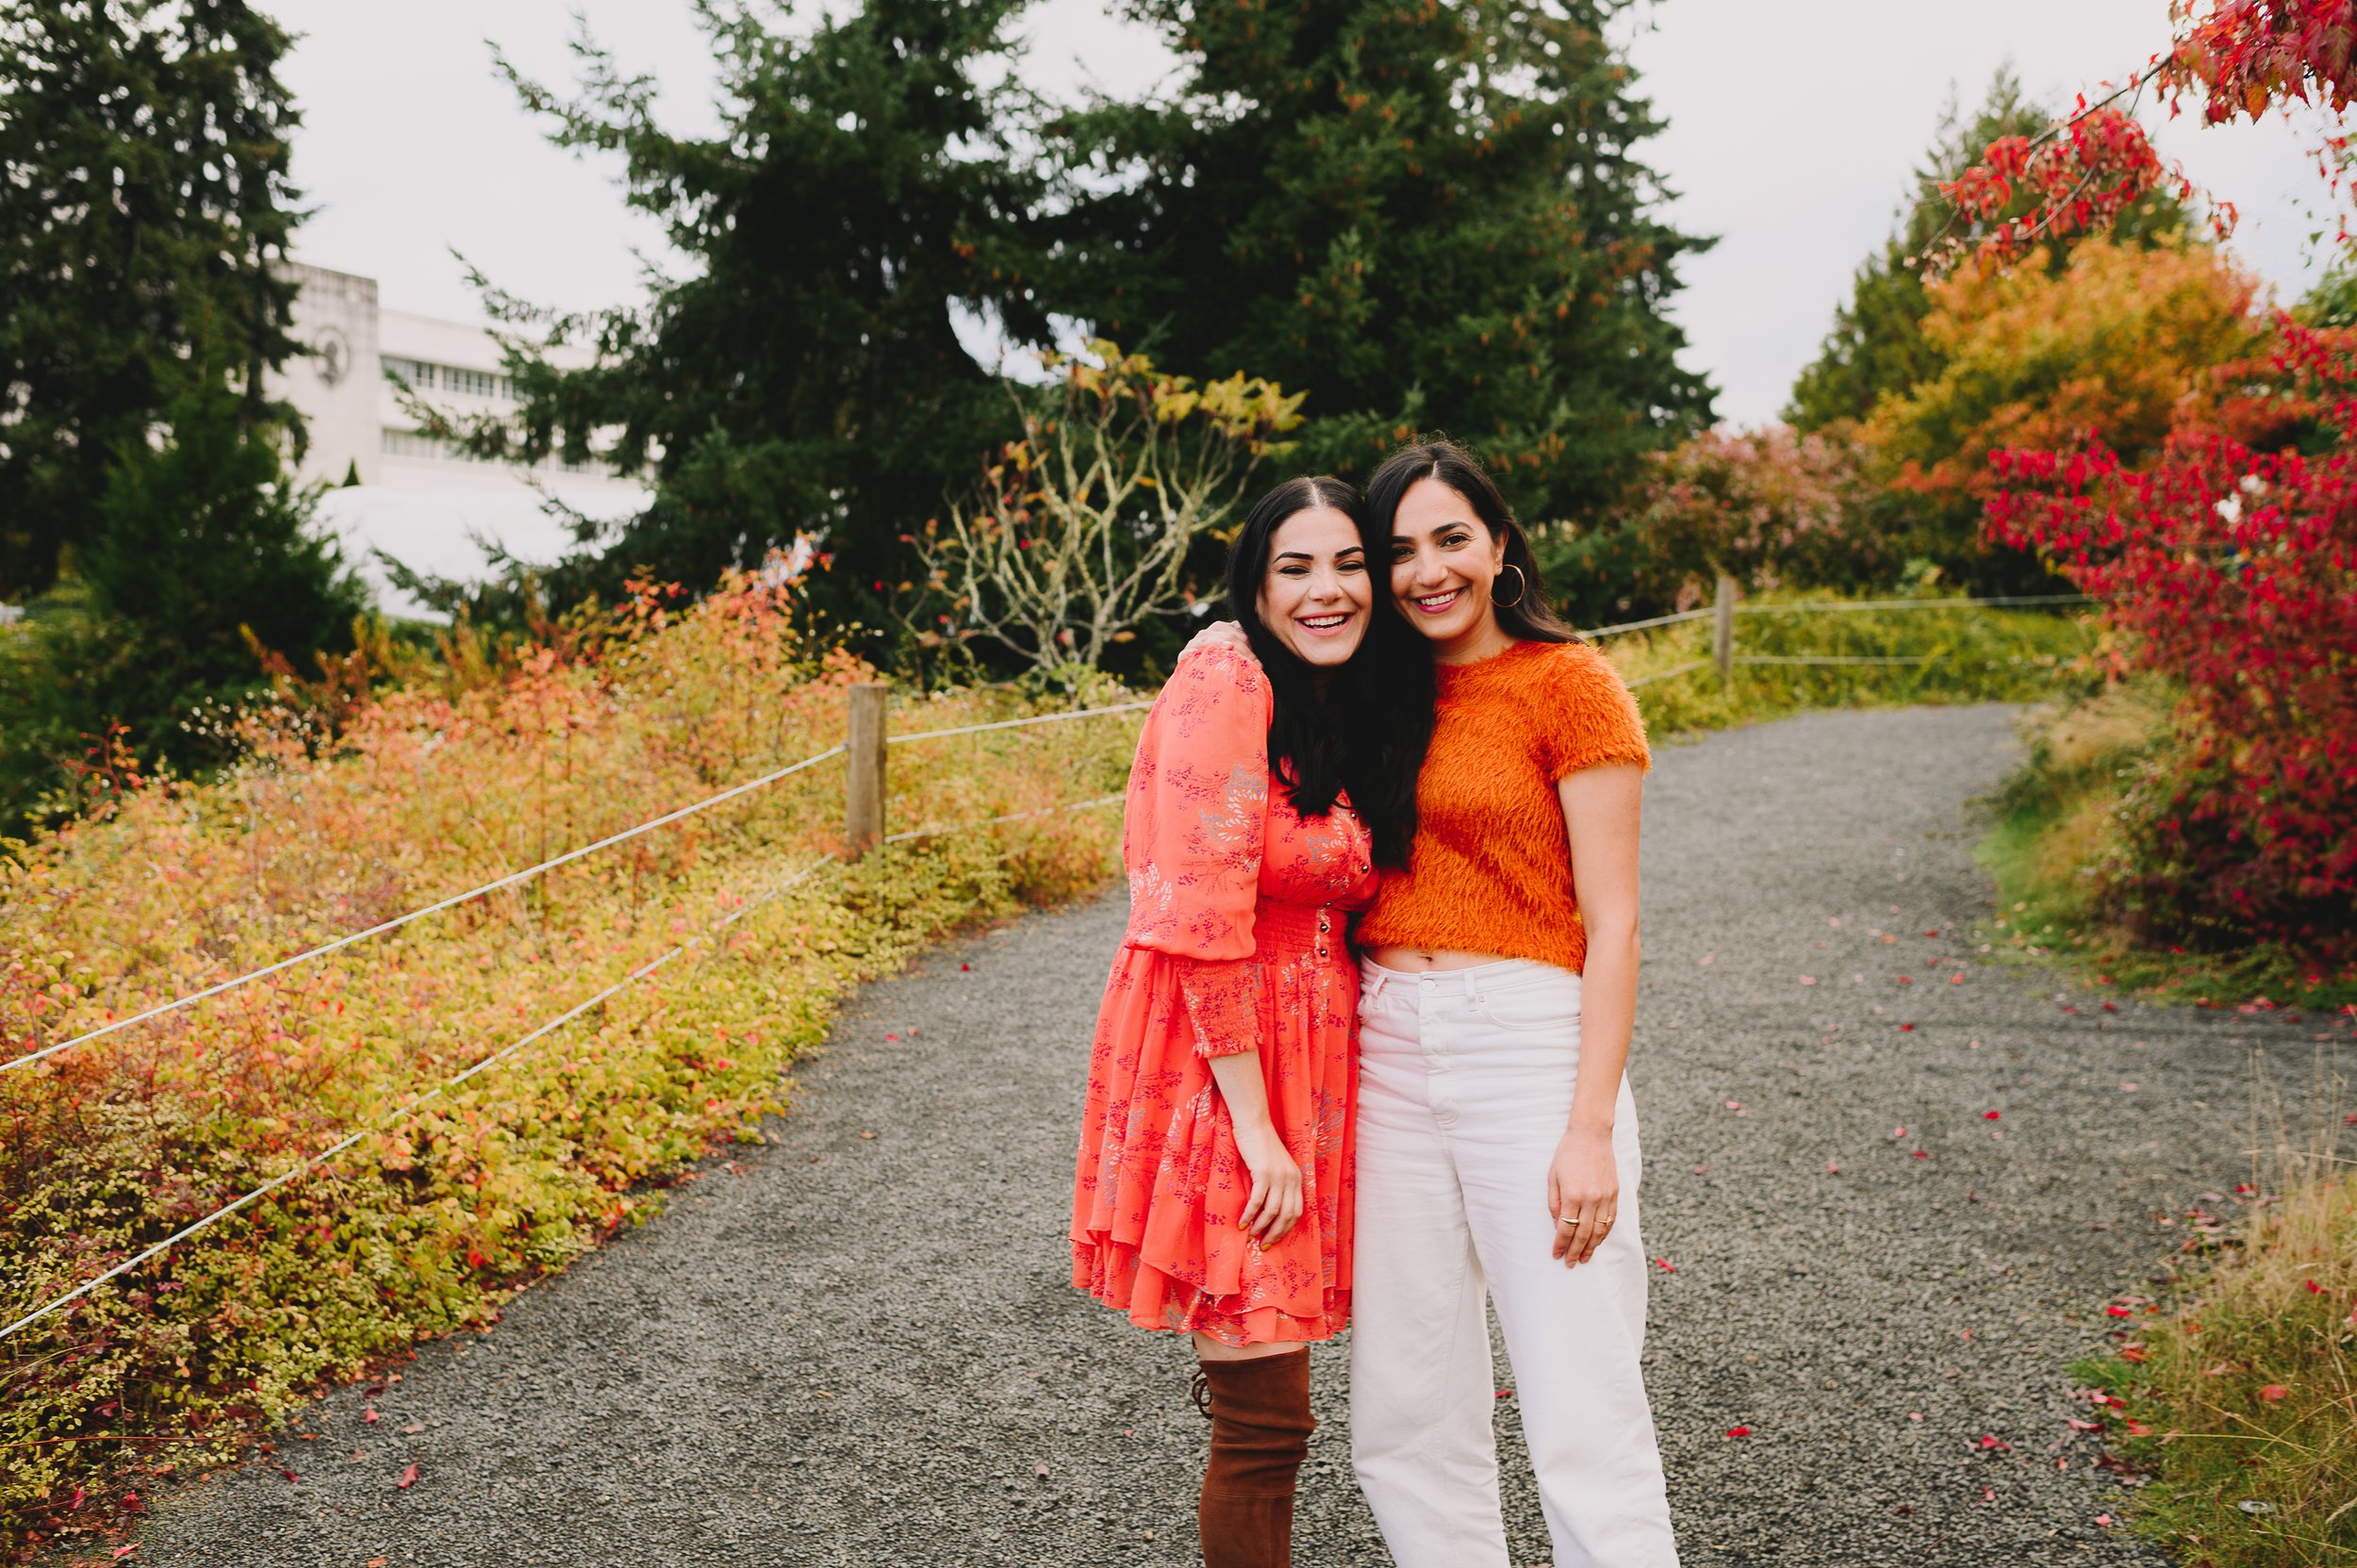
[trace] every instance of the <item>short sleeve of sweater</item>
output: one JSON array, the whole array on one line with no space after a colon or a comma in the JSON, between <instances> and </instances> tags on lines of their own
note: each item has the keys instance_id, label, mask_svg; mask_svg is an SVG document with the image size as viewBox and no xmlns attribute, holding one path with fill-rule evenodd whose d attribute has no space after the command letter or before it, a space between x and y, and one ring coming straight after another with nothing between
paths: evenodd
<instances>
[{"instance_id":1,"label":"short sleeve of sweater","mask_svg":"<svg viewBox=\"0 0 2357 1568\"><path fill-rule=\"evenodd\" d=\"M1542 718L1542 756L1549 781L1558 781L1584 769L1607 764L1628 763L1650 768L1651 755L1636 701L1608 658L1591 646L1574 643L1557 646L1546 660L1541 694L1546 710Z\"/></svg>"}]
</instances>

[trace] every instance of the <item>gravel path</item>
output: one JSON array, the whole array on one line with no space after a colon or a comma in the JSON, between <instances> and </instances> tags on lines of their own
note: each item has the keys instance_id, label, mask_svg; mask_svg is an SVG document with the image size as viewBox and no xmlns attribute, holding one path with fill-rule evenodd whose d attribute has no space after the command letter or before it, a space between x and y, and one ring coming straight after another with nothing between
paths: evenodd
<instances>
[{"instance_id":1,"label":"gravel path","mask_svg":"<svg viewBox=\"0 0 2357 1568\"><path fill-rule=\"evenodd\" d=\"M2287 1081L2305 1081L2311 1027L2057 996L2053 977L1978 958L1969 933L1993 915L1964 805L2001 777L2012 750L2009 709L1821 713L1664 750L1648 799L1646 992L1632 1070L1645 1131L1647 1248L1675 1266L1656 1276L1648 1362L1683 1551L1689 1564L2131 1563L2159 1560L2093 1522L2117 1494L2067 1448L2068 1362L2098 1342L2106 1295L2141 1284L2183 1234L2161 1219L2246 1177L2251 1046L2268 1046ZM432 1345L373 1402L348 1389L321 1400L275 1457L157 1494L137 1561L254 1568L482 1565L1188 1564L1204 1425L1185 1402L1188 1357L1072 1293L1062 1238L1089 1023L1123 912L1114 899L951 945L853 1003L769 1146L704 1169L660 1218L516 1300L494 1330ZM1324 1418L1305 1481L1296 1560L1305 1565L1388 1563L1348 1473L1339 1346L1316 1352ZM1518 1479L1508 1495L1517 1561L1548 1556L1534 1494ZM1523 1467L1508 1397L1509 1475Z\"/></svg>"}]
</instances>

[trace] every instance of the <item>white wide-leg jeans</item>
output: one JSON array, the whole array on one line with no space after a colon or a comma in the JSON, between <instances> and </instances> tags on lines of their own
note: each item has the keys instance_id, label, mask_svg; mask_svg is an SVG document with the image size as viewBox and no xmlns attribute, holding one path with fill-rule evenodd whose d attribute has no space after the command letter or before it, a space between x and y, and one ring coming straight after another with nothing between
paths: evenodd
<instances>
[{"instance_id":1,"label":"white wide-leg jeans","mask_svg":"<svg viewBox=\"0 0 2357 1568\"><path fill-rule=\"evenodd\" d=\"M1550 966L1516 960L1432 974L1401 973L1363 961L1350 1416L1354 1467L1398 1568L1508 1568L1492 1421L1495 1394L1484 1298L1495 1301L1558 1568L1673 1568L1676 1561L1660 1461L1640 1370L1648 1280L1639 1225L1640 1129L1625 1078L1619 1095L1612 1136L1621 1186L1615 1227L1589 1263L1570 1269L1551 1256L1556 1229L1547 1202L1547 1174L1570 1113L1578 1056L1580 977Z\"/></svg>"}]
</instances>

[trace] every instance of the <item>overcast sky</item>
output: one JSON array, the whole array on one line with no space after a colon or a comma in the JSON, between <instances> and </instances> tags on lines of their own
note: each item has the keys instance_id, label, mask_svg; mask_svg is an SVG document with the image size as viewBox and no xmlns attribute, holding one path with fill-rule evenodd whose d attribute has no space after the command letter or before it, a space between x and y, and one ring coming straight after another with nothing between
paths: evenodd
<instances>
[{"instance_id":1,"label":"overcast sky","mask_svg":"<svg viewBox=\"0 0 2357 1568\"><path fill-rule=\"evenodd\" d=\"M1715 251L1689 263L1674 311L1691 341L1685 361L1717 382L1722 418L1750 423L1772 418L1825 331L1857 262L1881 239L1952 90L1976 103L1993 73L2010 58L2031 91L2055 100L2134 71L2167 41L2166 0L1661 0L1631 44L1641 85L1669 123L1647 155L1680 195L1673 216L1688 230L1721 237ZM378 278L386 306L465 320L480 317L453 249L514 292L555 305L590 308L637 297L640 252L660 255L659 231L622 207L612 161L553 151L490 71L489 42L544 78L570 79L566 47L576 6L627 68L658 77L667 113L681 129L711 125L712 64L682 0L276 0L273 11L303 38L284 72L306 116L293 168L317 212L298 239L304 260ZM2244 214L2236 254L2289 296L2317 270L2307 238L2324 203L2309 152L2316 131L2282 124L2205 130L2189 120L2161 128L2162 149ZM1170 68L1152 37L1109 17L1104 0L1035 0L1029 26L1034 80L1067 96L1088 82L1124 94L1151 88Z\"/></svg>"}]
</instances>

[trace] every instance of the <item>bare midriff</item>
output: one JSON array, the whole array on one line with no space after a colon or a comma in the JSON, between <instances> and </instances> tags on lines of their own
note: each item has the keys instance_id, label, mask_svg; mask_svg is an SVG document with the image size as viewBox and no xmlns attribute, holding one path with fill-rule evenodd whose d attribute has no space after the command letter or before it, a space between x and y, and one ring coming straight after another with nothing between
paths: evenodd
<instances>
[{"instance_id":1,"label":"bare midriff","mask_svg":"<svg viewBox=\"0 0 2357 1568\"><path fill-rule=\"evenodd\" d=\"M1398 971L1416 973L1462 969L1504 961L1502 955L1444 949L1431 949L1402 946L1382 946L1367 949L1366 956L1379 966Z\"/></svg>"}]
</instances>

